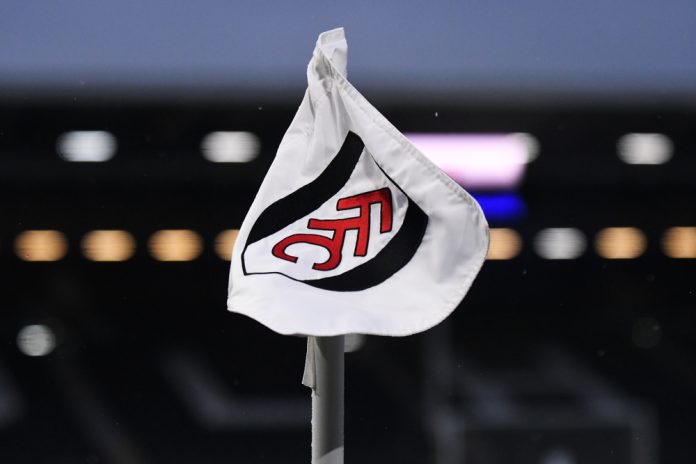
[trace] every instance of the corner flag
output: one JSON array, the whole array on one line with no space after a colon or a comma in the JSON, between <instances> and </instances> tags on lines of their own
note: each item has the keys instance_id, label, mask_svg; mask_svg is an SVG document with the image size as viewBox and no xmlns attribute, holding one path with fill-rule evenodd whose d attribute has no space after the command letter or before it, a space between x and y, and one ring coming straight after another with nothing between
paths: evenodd
<instances>
[{"instance_id":1,"label":"corner flag","mask_svg":"<svg viewBox=\"0 0 696 464\"><path fill-rule=\"evenodd\" d=\"M232 256L229 288L228 309L251 317L281 334L328 336L352 333L401 336L424 331L445 319L463 299L483 263L488 247L488 225L477 202L422 154L346 80L347 45L342 27L320 35L307 71L308 87L299 109L279 147L276 156L241 227Z\"/></svg>"}]
</instances>

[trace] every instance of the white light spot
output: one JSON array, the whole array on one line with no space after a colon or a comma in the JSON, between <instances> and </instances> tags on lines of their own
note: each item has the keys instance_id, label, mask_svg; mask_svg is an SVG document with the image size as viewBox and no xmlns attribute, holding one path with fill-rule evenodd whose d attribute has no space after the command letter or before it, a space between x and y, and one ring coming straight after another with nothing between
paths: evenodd
<instances>
[{"instance_id":1,"label":"white light spot","mask_svg":"<svg viewBox=\"0 0 696 464\"><path fill-rule=\"evenodd\" d=\"M228 131L226 132L213 132L207 135L202 141L201 148L204 157L211 162L222 163L239 163L250 162L258 156L260 148L260 142L258 138L255 134L248 132L236 132Z\"/></svg>"},{"instance_id":2,"label":"white light spot","mask_svg":"<svg viewBox=\"0 0 696 464\"><path fill-rule=\"evenodd\" d=\"M672 158L673 146L671 141L667 136L657 133L633 133L625 135L619 139L618 146L618 155L621 160L628 164L655 165L666 163Z\"/></svg>"},{"instance_id":3,"label":"white light spot","mask_svg":"<svg viewBox=\"0 0 696 464\"><path fill-rule=\"evenodd\" d=\"M53 332L48 326L36 324L26 326L21 329L17 336L17 344L20 351L25 355L34 357L45 356L51 353L55 347L55 336Z\"/></svg>"},{"instance_id":4,"label":"white light spot","mask_svg":"<svg viewBox=\"0 0 696 464\"><path fill-rule=\"evenodd\" d=\"M116 151L117 145L116 139L111 133L104 131L72 131L61 135L57 141L57 151L61 158L70 162L103 162L107 161L113 157Z\"/></svg>"},{"instance_id":5,"label":"white light spot","mask_svg":"<svg viewBox=\"0 0 696 464\"><path fill-rule=\"evenodd\" d=\"M543 258L552 260L569 259L573 259L577 258L583 254L586 248L586 240L584 234L577 229L571 228L548 228L541 231L536 235L534 246L537 254Z\"/></svg>"}]
</instances>

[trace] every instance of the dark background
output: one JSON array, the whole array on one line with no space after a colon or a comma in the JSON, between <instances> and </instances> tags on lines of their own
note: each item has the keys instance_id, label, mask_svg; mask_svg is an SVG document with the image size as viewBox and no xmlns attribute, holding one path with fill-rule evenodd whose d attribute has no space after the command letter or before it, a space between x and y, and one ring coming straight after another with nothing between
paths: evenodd
<instances>
[{"instance_id":1,"label":"dark background","mask_svg":"<svg viewBox=\"0 0 696 464\"><path fill-rule=\"evenodd\" d=\"M530 133L540 142L539 158L528 165L524 181L512 191L525 205L523 215L488 219L492 228L512 228L522 236L522 251L511 260L487 262L463 303L445 323L424 334L403 338L367 337L361 349L347 355L346 454L347 462L455 463L681 463L696 458L696 346L696 270L693 259L670 259L660 246L665 231L672 226L696 226L696 59L693 52L695 8L688 2L593 2L570 6L540 0L513 6L503 2L339 4L211 2L136 3L57 2L47 5L6 2L0 15L0 420L0 462L21 463L308 462L310 455L309 390L301 385L305 339L277 335L250 319L225 311L228 263L214 252L215 237L223 229L238 228L302 96L305 67L318 32L346 24L350 48L349 71L352 82L403 132L466 133ZM114 158L104 163L70 163L57 156L56 140L73 130L108 130L119 143ZM226 130L255 132L262 143L258 158L249 163L211 163L201 156L200 142L207 133ZM626 133L662 133L673 142L673 159L662 165L627 165L617 155L617 140ZM134 236L137 250L130 260L113 263L91 262L80 252L82 236L95 229L124 229ZM203 251L196 260L178 263L158 262L148 252L149 237L159 229L193 229L203 238ZM56 262L26 262L16 255L15 240L25 230L59 229L68 239L68 254ZM535 252L535 236L547 227L575 227L585 235L588 247L578 259L548 261ZM602 228L635 226L647 237L646 251L635 259L609 260L597 254L593 239ZM23 326L45 326L56 336L56 349L38 358L24 355L18 335Z\"/></svg>"}]
</instances>

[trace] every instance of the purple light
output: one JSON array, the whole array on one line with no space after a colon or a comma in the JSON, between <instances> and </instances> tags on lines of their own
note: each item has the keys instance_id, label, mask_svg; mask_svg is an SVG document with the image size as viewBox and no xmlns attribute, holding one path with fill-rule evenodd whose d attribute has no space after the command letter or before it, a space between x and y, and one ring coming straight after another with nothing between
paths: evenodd
<instances>
[{"instance_id":1,"label":"purple light","mask_svg":"<svg viewBox=\"0 0 696 464\"><path fill-rule=\"evenodd\" d=\"M516 187L522 180L527 164L533 156L533 138L525 134L440 134L412 133L405 136L426 156L457 182L468 188L475 189L510 189Z\"/></svg>"}]
</instances>

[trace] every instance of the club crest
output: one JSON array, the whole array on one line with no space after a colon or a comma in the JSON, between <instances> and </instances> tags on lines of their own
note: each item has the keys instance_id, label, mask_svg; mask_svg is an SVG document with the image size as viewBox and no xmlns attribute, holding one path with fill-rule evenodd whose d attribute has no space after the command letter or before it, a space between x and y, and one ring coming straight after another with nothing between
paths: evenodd
<instances>
[{"instance_id":1,"label":"club crest","mask_svg":"<svg viewBox=\"0 0 696 464\"><path fill-rule=\"evenodd\" d=\"M359 291L381 283L407 264L418 248L427 227L427 216L379 167L356 134L349 133L339 151L325 169L315 180L266 208L259 216L250 231L242 257L244 274L280 274L324 290L347 291Z\"/></svg>"}]
</instances>

